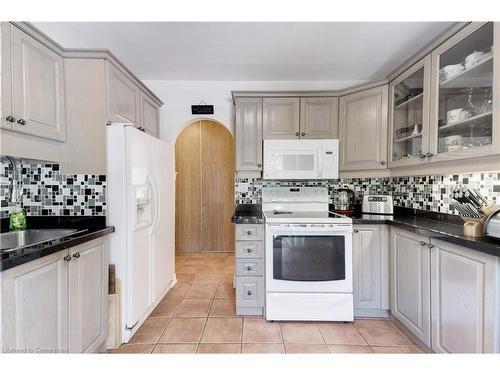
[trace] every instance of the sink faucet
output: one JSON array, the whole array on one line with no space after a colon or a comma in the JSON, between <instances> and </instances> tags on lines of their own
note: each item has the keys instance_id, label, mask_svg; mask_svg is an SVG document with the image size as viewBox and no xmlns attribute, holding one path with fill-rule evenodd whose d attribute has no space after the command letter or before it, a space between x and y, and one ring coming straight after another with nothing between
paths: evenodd
<instances>
[{"instance_id":1,"label":"sink faucet","mask_svg":"<svg viewBox=\"0 0 500 375\"><path fill-rule=\"evenodd\" d=\"M12 203L15 205L19 204L18 200L17 183L16 166L16 162L12 157L5 155L1 156L5 158L11 163L13 172L12 179L10 182L9 189L10 203Z\"/></svg>"}]
</instances>

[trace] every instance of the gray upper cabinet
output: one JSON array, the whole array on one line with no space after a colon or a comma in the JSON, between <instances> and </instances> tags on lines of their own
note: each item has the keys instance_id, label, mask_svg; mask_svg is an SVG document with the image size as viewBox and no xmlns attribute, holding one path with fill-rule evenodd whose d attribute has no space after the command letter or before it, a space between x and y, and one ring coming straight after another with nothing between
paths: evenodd
<instances>
[{"instance_id":1,"label":"gray upper cabinet","mask_svg":"<svg viewBox=\"0 0 500 375\"><path fill-rule=\"evenodd\" d=\"M339 122L340 170L359 170L382 169L386 169L387 151L387 123L388 101L388 87L385 85L354 93L341 97L339 103Z\"/></svg>"},{"instance_id":2,"label":"gray upper cabinet","mask_svg":"<svg viewBox=\"0 0 500 375\"><path fill-rule=\"evenodd\" d=\"M427 162L430 155L428 146L429 140L429 131L430 85L431 59L429 54L389 84L389 139L389 167L398 167L422 164Z\"/></svg>"},{"instance_id":3,"label":"gray upper cabinet","mask_svg":"<svg viewBox=\"0 0 500 375\"><path fill-rule=\"evenodd\" d=\"M148 96L141 92L141 127L148 133L155 136L159 136L159 106Z\"/></svg>"},{"instance_id":4,"label":"gray upper cabinet","mask_svg":"<svg viewBox=\"0 0 500 375\"><path fill-rule=\"evenodd\" d=\"M39 137L64 142L66 130L65 117L64 71L63 58L58 54L25 33L13 25L2 25L2 41L8 45L1 49L8 48L10 38L10 49L7 53L8 57L2 59L5 61L9 59L7 67L10 71L2 72L3 78L2 86L7 85L3 90L2 94L10 97L2 100L6 105L3 111L3 120L11 123L10 130Z\"/></svg>"},{"instance_id":5,"label":"gray upper cabinet","mask_svg":"<svg viewBox=\"0 0 500 375\"><path fill-rule=\"evenodd\" d=\"M236 171L262 171L262 98L238 98L235 100L236 106Z\"/></svg>"},{"instance_id":6,"label":"gray upper cabinet","mask_svg":"<svg viewBox=\"0 0 500 375\"><path fill-rule=\"evenodd\" d=\"M464 159L500 154L500 122L498 114L500 91L500 50L498 46L500 38L500 24L491 22L482 23L473 22L435 49L432 53L431 105L430 118L430 162L437 162ZM457 66L461 67L459 71L449 69Z\"/></svg>"},{"instance_id":7,"label":"gray upper cabinet","mask_svg":"<svg viewBox=\"0 0 500 375\"><path fill-rule=\"evenodd\" d=\"M338 138L338 98L333 97L317 98L300 98L300 138L311 139L325 139Z\"/></svg>"},{"instance_id":8,"label":"gray upper cabinet","mask_svg":"<svg viewBox=\"0 0 500 375\"><path fill-rule=\"evenodd\" d=\"M138 127L140 127L140 111L141 93L139 87L126 75L111 63L108 63L108 115L109 121L119 123L132 123Z\"/></svg>"},{"instance_id":9,"label":"gray upper cabinet","mask_svg":"<svg viewBox=\"0 0 500 375\"><path fill-rule=\"evenodd\" d=\"M300 98L263 98L263 139L298 139L300 135L299 117L300 109Z\"/></svg>"}]
</instances>

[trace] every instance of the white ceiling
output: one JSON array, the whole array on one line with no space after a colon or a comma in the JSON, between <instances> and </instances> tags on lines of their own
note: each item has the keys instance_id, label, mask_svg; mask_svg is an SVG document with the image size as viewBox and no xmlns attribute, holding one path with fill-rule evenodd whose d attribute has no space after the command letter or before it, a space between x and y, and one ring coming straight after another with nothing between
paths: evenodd
<instances>
[{"instance_id":1,"label":"white ceiling","mask_svg":"<svg viewBox=\"0 0 500 375\"><path fill-rule=\"evenodd\" d=\"M276 81L362 81L383 78L453 24L446 22L413 22L397 23L391 22L265 23L135 22L101 22L53 23L41 22L32 24L66 48L104 48L110 50L140 78L145 80Z\"/></svg>"}]
</instances>

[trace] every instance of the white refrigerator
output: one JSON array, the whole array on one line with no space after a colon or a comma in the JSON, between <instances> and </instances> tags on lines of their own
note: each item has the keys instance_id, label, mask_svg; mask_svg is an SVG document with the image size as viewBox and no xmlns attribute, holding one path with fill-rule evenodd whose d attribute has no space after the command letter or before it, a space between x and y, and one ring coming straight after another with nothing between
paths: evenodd
<instances>
[{"instance_id":1,"label":"white refrigerator","mask_svg":"<svg viewBox=\"0 0 500 375\"><path fill-rule=\"evenodd\" d=\"M108 223L116 228L111 240L110 263L116 266L116 277L120 279L122 287L121 298L121 314L122 342L128 342L153 309L175 283L174 263L175 255L175 174L173 149L172 145L136 129L132 124L112 124L107 127L107 189Z\"/></svg>"}]
</instances>

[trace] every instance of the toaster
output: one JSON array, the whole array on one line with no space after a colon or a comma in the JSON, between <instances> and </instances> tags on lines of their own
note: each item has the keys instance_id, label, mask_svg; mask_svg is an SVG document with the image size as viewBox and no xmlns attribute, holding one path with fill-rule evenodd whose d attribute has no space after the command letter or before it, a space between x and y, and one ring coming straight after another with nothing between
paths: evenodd
<instances>
[{"instance_id":1,"label":"toaster","mask_svg":"<svg viewBox=\"0 0 500 375\"><path fill-rule=\"evenodd\" d=\"M389 195L373 195L369 194L363 196L362 205L362 213L377 214L382 214L393 215L393 197Z\"/></svg>"}]
</instances>

